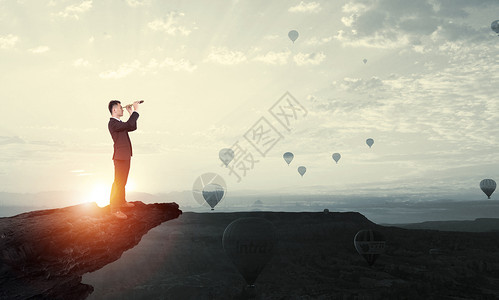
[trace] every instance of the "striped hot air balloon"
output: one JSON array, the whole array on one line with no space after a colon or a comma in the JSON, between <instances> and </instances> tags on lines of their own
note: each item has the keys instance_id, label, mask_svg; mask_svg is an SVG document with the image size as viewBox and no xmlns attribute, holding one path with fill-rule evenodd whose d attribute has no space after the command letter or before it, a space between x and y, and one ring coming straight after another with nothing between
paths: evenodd
<instances>
[{"instance_id":1,"label":"striped hot air balloon","mask_svg":"<svg viewBox=\"0 0 499 300\"><path fill-rule=\"evenodd\" d=\"M358 253L364 257L369 266L372 266L380 254L384 253L386 241L384 237L380 232L373 230L361 230L355 235L354 240L354 245Z\"/></svg>"}]
</instances>

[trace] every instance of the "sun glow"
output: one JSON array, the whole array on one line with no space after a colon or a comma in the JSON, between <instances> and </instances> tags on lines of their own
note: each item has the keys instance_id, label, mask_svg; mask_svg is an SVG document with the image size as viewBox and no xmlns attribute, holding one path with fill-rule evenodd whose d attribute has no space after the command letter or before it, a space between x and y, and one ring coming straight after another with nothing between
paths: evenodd
<instances>
[{"instance_id":1,"label":"sun glow","mask_svg":"<svg viewBox=\"0 0 499 300\"><path fill-rule=\"evenodd\" d=\"M95 184L87 197L87 202L94 202L100 207L104 207L110 204L110 196L112 185L113 184L105 184L99 183L101 184ZM127 183L125 188L127 192L130 191L134 191L135 189L135 185L134 181L129 179Z\"/></svg>"},{"instance_id":2,"label":"sun glow","mask_svg":"<svg viewBox=\"0 0 499 300\"><path fill-rule=\"evenodd\" d=\"M130 178L128 178L127 183L125 187L126 191L134 191L136 189L136 185L134 180Z\"/></svg>"},{"instance_id":3,"label":"sun glow","mask_svg":"<svg viewBox=\"0 0 499 300\"><path fill-rule=\"evenodd\" d=\"M89 196L88 201L90 202L94 202L100 207L104 207L108 205L109 205L110 199L111 185L97 184L93 187L92 191Z\"/></svg>"}]
</instances>

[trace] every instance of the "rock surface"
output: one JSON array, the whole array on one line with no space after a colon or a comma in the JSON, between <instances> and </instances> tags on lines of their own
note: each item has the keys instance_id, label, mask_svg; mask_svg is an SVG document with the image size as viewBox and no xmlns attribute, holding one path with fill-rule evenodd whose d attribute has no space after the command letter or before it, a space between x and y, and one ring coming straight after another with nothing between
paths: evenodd
<instances>
[{"instance_id":1,"label":"rock surface","mask_svg":"<svg viewBox=\"0 0 499 300\"><path fill-rule=\"evenodd\" d=\"M109 214L109 207L99 208L94 202L64 208L34 211L7 218L0 218L0 299L84 299L94 291L92 286L81 283L82 275L97 270L110 263L119 259L123 252L137 245L148 231L166 221L177 218L182 213L176 203L146 204L139 202L133 202L135 207L122 210L129 216L126 220L120 220Z\"/></svg>"},{"instance_id":2,"label":"rock surface","mask_svg":"<svg viewBox=\"0 0 499 300\"><path fill-rule=\"evenodd\" d=\"M249 299L250 290L245 290L246 283L224 251L222 245L222 237L226 226L236 219L244 217L263 217L275 225L278 236L278 244L274 256L257 279L254 292L257 299L357 299L372 300L401 299L499 299L499 232L476 233L470 232L449 232L429 230L411 230L376 225L357 212L307 212L295 213L283 212L197 213L185 212L181 217L152 229L137 246L123 254L123 258L94 272L85 274L82 282L92 285L95 289L87 300L213 299ZM386 251L371 268L356 251L352 239L358 231L367 228L376 229L384 235L387 241ZM430 255L430 249L440 249L435 253Z\"/></svg>"}]
</instances>

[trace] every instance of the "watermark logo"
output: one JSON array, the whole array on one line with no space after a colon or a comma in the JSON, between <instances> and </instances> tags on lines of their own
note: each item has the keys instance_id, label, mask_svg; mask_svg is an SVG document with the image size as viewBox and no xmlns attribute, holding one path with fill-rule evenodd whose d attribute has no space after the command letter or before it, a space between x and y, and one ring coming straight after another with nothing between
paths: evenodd
<instances>
[{"instance_id":1,"label":"watermark logo","mask_svg":"<svg viewBox=\"0 0 499 300\"><path fill-rule=\"evenodd\" d=\"M269 121L265 117L261 117L243 136L257 151L263 158L280 140L284 138L282 134L279 133L275 127L271 125Z\"/></svg>"},{"instance_id":2,"label":"watermark logo","mask_svg":"<svg viewBox=\"0 0 499 300\"><path fill-rule=\"evenodd\" d=\"M307 116L308 112L288 91L269 109L270 114L286 129L291 132L292 126L291 128L292 123Z\"/></svg>"},{"instance_id":3,"label":"watermark logo","mask_svg":"<svg viewBox=\"0 0 499 300\"><path fill-rule=\"evenodd\" d=\"M194 182L192 190L195 200L201 205L208 204L212 209L226 197L227 187L224 179L219 175L215 173L205 173L196 178Z\"/></svg>"},{"instance_id":4,"label":"watermark logo","mask_svg":"<svg viewBox=\"0 0 499 300\"><path fill-rule=\"evenodd\" d=\"M275 145L285 137L265 116L261 116L243 135L244 139L236 141L230 148L221 149L226 153L228 149L232 150L230 163L220 157L223 163L222 166L226 166L229 172L229 176L236 176L237 182L241 182L242 178L245 177L250 170L254 169L255 165L260 161L260 157L264 158ZM288 132L292 131L294 123L306 117L308 112L305 108L291 93L285 92L268 110L271 116Z\"/></svg>"}]
</instances>

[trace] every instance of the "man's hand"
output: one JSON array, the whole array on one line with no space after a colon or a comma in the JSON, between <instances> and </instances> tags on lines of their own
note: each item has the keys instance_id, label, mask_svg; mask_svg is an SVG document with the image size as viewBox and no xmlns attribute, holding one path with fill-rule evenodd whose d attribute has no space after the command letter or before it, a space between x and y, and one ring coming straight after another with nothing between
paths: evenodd
<instances>
[{"instance_id":1,"label":"man's hand","mask_svg":"<svg viewBox=\"0 0 499 300\"><path fill-rule=\"evenodd\" d=\"M131 115L133 112L133 108L130 104L129 106L126 106L126 108L129 114Z\"/></svg>"},{"instance_id":2,"label":"man's hand","mask_svg":"<svg viewBox=\"0 0 499 300\"><path fill-rule=\"evenodd\" d=\"M138 111L139 105L139 101L136 101L133 103L133 107L135 111Z\"/></svg>"}]
</instances>

